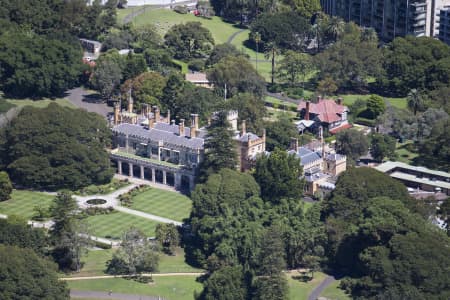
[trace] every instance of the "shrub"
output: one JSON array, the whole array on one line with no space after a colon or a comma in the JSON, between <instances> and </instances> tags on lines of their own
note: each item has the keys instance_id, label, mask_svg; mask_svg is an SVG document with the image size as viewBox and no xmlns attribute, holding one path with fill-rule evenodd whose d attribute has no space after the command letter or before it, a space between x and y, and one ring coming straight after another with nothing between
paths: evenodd
<instances>
[{"instance_id":1,"label":"shrub","mask_svg":"<svg viewBox=\"0 0 450 300\"><path fill-rule=\"evenodd\" d=\"M186 5L182 5L184 6L176 6L172 9L176 12L182 14L187 14L189 11Z\"/></svg>"},{"instance_id":2,"label":"shrub","mask_svg":"<svg viewBox=\"0 0 450 300\"><path fill-rule=\"evenodd\" d=\"M289 88L286 92L287 96L291 98L302 98L304 95L304 91L303 89L299 87L294 87L296 88Z\"/></svg>"},{"instance_id":3,"label":"shrub","mask_svg":"<svg viewBox=\"0 0 450 300\"><path fill-rule=\"evenodd\" d=\"M188 63L188 68L193 71L200 71L204 69L205 65L205 61L201 59L194 59Z\"/></svg>"},{"instance_id":4,"label":"shrub","mask_svg":"<svg viewBox=\"0 0 450 300\"><path fill-rule=\"evenodd\" d=\"M376 120L369 119L360 117L358 117L355 119L355 123L358 124L367 126L372 127L376 126L375 125Z\"/></svg>"}]
</instances>

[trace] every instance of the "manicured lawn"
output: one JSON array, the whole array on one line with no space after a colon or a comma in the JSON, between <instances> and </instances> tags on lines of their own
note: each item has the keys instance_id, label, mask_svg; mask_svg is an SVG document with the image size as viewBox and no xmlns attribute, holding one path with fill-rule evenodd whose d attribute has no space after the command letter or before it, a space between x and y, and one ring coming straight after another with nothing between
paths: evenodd
<instances>
[{"instance_id":1,"label":"manicured lawn","mask_svg":"<svg viewBox=\"0 0 450 300\"><path fill-rule=\"evenodd\" d=\"M344 104L348 106L352 104L358 99L366 100L371 96L369 95L365 95L352 94L348 95L340 95L343 99L344 100ZM406 98L385 98L384 96L385 101L395 107L402 109L406 109L407 105Z\"/></svg>"},{"instance_id":2,"label":"manicured lawn","mask_svg":"<svg viewBox=\"0 0 450 300\"><path fill-rule=\"evenodd\" d=\"M14 107L15 107L15 105L3 99L0 99L0 114L6 112L10 109Z\"/></svg>"},{"instance_id":3,"label":"manicured lawn","mask_svg":"<svg viewBox=\"0 0 450 300\"><path fill-rule=\"evenodd\" d=\"M19 107L30 106L32 106L38 108L43 108L47 107L50 103L56 103L60 105L65 107L76 108L69 100L65 99L43 99L39 100L23 99L17 100L19 99L7 99L7 103L8 102L15 105Z\"/></svg>"},{"instance_id":4,"label":"manicured lawn","mask_svg":"<svg viewBox=\"0 0 450 300\"><path fill-rule=\"evenodd\" d=\"M71 274L69 277L98 276L105 275L107 261L111 259L115 249L108 249L106 250L90 250L82 259L84 264L80 272ZM158 273L175 273L196 272L200 273L204 270L192 267L184 261L184 249L178 248L176 251L176 255L172 256L160 253L160 259Z\"/></svg>"},{"instance_id":5,"label":"manicured lawn","mask_svg":"<svg viewBox=\"0 0 450 300\"><path fill-rule=\"evenodd\" d=\"M308 282L304 282L296 278L296 276L299 276L299 272L293 271L289 274L287 274L288 279L289 293L289 299L294 300L307 299L309 294L313 291L316 286L320 284L321 280L322 282L326 276L324 273L318 272L314 273L314 279Z\"/></svg>"},{"instance_id":6,"label":"manicured lawn","mask_svg":"<svg viewBox=\"0 0 450 300\"><path fill-rule=\"evenodd\" d=\"M286 115L291 119L293 119L297 117L297 113L293 112L289 110L275 109L271 107L267 107L266 106L268 115L267 118L270 121L275 121L279 119L283 116Z\"/></svg>"},{"instance_id":7,"label":"manicured lawn","mask_svg":"<svg viewBox=\"0 0 450 300\"><path fill-rule=\"evenodd\" d=\"M157 222L140 217L120 212L115 212L110 214L90 216L86 219L89 225L90 233L95 236L116 239L120 239L123 233L131 227L133 226L140 229L147 236L154 236Z\"/></svg>"},{"instance_id":8,"label":"manicured lawn","mask_svg":"<svg viewBox=\"0 0 450 300\"><path fill-rule=\"evenodd\" d=\"M74 193L78 195L100 195L109 194L130 184L129 182L122 180L115 179L113 178L110 183L105 184L101 185L90 185L86 187L76 191Z\"/></svg>"},{"instance_id":9,"label":"manicured lawn","mask_svg":"<svg viewBox=\"0 0 450 300\"><path fill-rule=\"evenodd\" d=\"M173 25L192 21L201 22L204 27L209 29L211 32L216 44L225 43L231 35L239 30L231 24L224 22L218 17L214 17L211 19L196 17L192 14L180 14L168 9L152 9L134 18L133 23L138 26L151 23L155 25L159 33L163 36Z\"/></svg>"},{"instance_id":10,"label":"manicured lawn","mask_svg":"<svg viewBox=\"0 0 450 300\"><path fill-rule=\"evenodd\" d=\"M350 300L351 298L350 296L346 294L343 290L338 287L340 283L340 281L336 281L331 284L324 290L320 296L325 297L329 299L336 300Z\"/></svg>"},{"instance_id":11,"label":"manicured lawn","mask_svg":"<svg viewBox=\"0 0 450 300\"><path fill-rule=\"evenodd\" d=\"M408 149L408 145L414 143L411 141L406 141L408 142L401 143L397 143L396 151L395 152L397 155L397 160L404 163L411 164L414 159L415 158L419 156L419 154L414 152L412 152Z\"/></svg>"},{"instance_id":12,"label":"manicured lawn","mask_svg":"<svg viewBox=\"0 0 450 300\"><path fill-rule=\"evenodd\" d=\"M280 108L280 107L284 107L286 109L290 109L295 108L296 110L297 104L294 103L281 100L278 99L270 96L266 96L265 98L265 102L270 103L276 105Z\"/></svg>"},{"instance_id":13,"label":"manicured lawn","mask_svg":"<svg viewBox=\"0 0 450 300\"><path fill-rule=\"evenodd\" d=\"M68 284L71 289L77 290L106 291L112 290L112 298L114 298L114 293L118 293L144 295L158 296L173 300L192 300L194 291L200 292L202 289L202 285L196 281L196 276L169 276L167 277L154 277L154 282L149 284L139 283L135 281L121 278L85 280L68 281Z\"/></svg>"},{"instance_id":14,"label":"manicured lawn","mask_svg":"<svg viewBox=\"0 0 450 300\"><path fill-rule=\"evenodd\" d=\"M163 217L178 221L181 221L189 216L193 202L187 197L179 193L152 188L132 198L133 203L131 208L137 210Z\"/></svg>"},{"instance_id":15,"label":"manicured lawn","mask_svg":"<svg viewBox=\"0 0 450 300\"><path fill-rule=\"evenodd\" d=\"M39 192L20 190L13 190L10 200L0 202L0 213L7 215L16 215L22 217L26 219L31 219L34 214L33 210L35 206L40 206L48 208L51 204L54 198L54 196Z\"/></svg>"},{"instance_id":16,"label":"manicured lawn","mask_svg":"<svg viewBox=\"0 0 450 300\"><path fill-rule=\"evenodd\" d=\"M303 203L304 207L304 211L306 211L310 209L314 204L314 203L304 201Z\"/></svg>"}]
</instances>

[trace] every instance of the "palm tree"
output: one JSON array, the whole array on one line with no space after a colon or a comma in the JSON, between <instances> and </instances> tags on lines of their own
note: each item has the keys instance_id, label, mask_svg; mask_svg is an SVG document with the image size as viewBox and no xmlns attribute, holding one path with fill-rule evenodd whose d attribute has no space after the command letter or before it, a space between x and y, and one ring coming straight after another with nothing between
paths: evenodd
<instances>
[{"instance_id":1,"label":"palm tree","mask_svg":"<svg viewBox=\"0 0 450 300\"><path fill-rule=\"evenodd\" d=\"M412 89L408 94L407 99L408 108L412 111L413 111L414 115L416 115L418 110L419 110L422 108L423 104L423 98L420 92L416 89Z\"/></svg>"},{"instance_id":2,"label":"palm tree","mask_svg":"<svg viewBox=\"0 0 450 300\"><path fill-rule=\"evenodd\" d=\"M333 16L333 17L330 18L328 22L327 31L333 38L334 42L336 42L341 34L342 35L343 31L344 33L345 23L341 18Z\"/></svg>"},{"instance_id":3,"label":"palm tree","mask_svg":"<svg viewBox=\"0 0 450 300\"><path fill-rule=\"evenodd\" d=\"M269 43L266 43L264 51L265 53L265 58L267 59L271 59L271 82L272 86L274 84L275 70L275 59L276 55L280 54L280 50L276 44L277 43L271 42L267 42Z\"/></svg>"}]
</instances>

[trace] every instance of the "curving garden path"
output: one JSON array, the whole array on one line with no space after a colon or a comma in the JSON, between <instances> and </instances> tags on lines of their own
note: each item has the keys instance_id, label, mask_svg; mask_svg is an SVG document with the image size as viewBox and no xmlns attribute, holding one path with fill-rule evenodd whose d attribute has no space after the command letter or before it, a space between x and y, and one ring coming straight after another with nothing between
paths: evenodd
<instances>
[{"instance_id":1,"label":"curving garden path","mask_svg":"<svg viewBox=\"0 0 450 300\"><path fill-rule=\"evenodd\" d=\"M308 299L309 300L317 300L322 292L324 291L326 287L327 287L336 280L334 276L328 276L309 294Z\"/></svg>"}]
</instances>

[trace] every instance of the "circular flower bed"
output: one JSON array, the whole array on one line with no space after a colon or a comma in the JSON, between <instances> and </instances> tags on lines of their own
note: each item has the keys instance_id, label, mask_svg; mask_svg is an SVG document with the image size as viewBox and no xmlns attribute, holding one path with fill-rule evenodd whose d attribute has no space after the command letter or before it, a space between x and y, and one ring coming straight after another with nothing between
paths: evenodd
<instances>
[{"instance_id":1,"label":"circular flower bed","mask_svg":"<svg viewBox=\"0 0 450 300\"><path fill-rule=\"evenodd\" d=\"M107 201L103 199L99 199L95 198L97 199L91 199L86 201L86 203L90 204L91 205L101 205L106 203Z\"/></svg>"}]
</instances>

